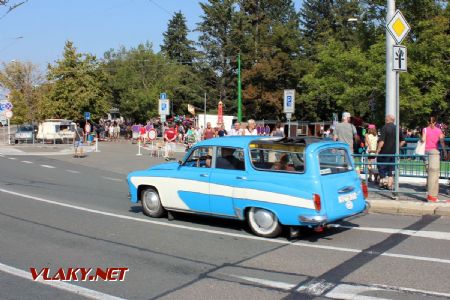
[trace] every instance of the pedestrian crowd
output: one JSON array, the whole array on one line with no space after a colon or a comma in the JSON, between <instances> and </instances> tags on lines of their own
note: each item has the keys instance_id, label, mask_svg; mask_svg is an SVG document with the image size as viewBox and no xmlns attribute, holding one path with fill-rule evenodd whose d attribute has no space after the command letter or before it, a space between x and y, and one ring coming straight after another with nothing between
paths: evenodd
<instances>
[{"instance_id":1,"label":"pedestrian crowd","mask_svg":"<svg viewBox=\"0 0 450 300\"><path fill-rule=\"evenodd\" d=\"M351 122L351 114L345 111L342 115L342 121L338 123L326 133L324 131L324 136L328 135L332 136L333 140L342 142L348 144L352 153L366 154L361 157L367 158L368 182L376 182L381 189L394 190L394 181L396 158L396 139L398 130L400 155L404 155L400 159L410 159L416 155L425 161L425 168L428 172L427 157L433 150L437 150L441 155L442 161L449 159L444 139L445 137L441 128L446 126L438 125L435 117L428 118L428 126L422 130L411 130L407 129L403 130L395 125L395 117L388 113L385 118L385 123L379 132L374 124L363 124L358 129ZM418 138L419 140L416 150L407 150L401 149L405 144L405 138ZM422 144L424 149L419 153L417 149Z\"/></svg>"}]
</instances>

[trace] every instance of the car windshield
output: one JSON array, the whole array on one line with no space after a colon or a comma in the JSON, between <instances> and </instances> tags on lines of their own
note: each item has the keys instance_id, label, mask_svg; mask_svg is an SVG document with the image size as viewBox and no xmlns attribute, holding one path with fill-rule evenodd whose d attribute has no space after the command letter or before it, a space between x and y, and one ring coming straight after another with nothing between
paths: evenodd
<instances>
[{"instance_id":1,"label":"car windshield","mask_svg":"<svg viewBox=\"0 0 450 300\"><path fill-rule=\"evenodd\" d=\"M305 145L291 145L279 143L256 143L258 142L249 144L251 161L252 165L255 169L267 171L292 172L301 173L305 171L304 154Z\"/></svg>"},{"instance_id":2,"label":"car windshield","mask_svg":"<svg viewBox=\"0 0 450 300\"><path fill-rule=\"evenodd\" d=\"M24 132L31 131L35 130L33 128L33 126L20 126L17 131L20 132Z\"/></svg>"}]
</instances>

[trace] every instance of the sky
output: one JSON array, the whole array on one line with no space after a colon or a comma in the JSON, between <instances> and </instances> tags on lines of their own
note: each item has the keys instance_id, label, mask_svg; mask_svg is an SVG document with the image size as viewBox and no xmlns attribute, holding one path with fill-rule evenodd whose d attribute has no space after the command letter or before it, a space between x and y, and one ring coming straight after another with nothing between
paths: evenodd
<instances>
[{"instance_id":1,"label":"sky","mask_svg":"<svg viewBox=\"0 0 450 300\"><path fill-rule=\"evenodd\" d=\"M79 52L93 54L101 58L108 49L117 49L122 46L129 48L148 41L152 43L155 52L159 52L163 39L163 34L167 29L167 24L175 12L181 11L186 18L188 28L193 31L201 20L202 10L198 0L29 0L6 15L7 8L0 8L0 62L8 63L13 60L20 61L29 61L39 66L41 70L45 71L47 64L61 58L64 45L67 40L72 41ZM194 32L188 36L193 40L197 40L198 33ZM19 3L25 0L9 0L10 4ZM295 0L296 10L300 7L301 0Z\"/></svg>"}]
</instances>

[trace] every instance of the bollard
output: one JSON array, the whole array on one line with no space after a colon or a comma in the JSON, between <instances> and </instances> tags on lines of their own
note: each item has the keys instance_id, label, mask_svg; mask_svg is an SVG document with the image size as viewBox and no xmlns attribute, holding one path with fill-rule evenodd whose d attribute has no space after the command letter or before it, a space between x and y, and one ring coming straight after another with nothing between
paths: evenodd
<instances>
[{"instance_id":1,"label":"bollard","mask_svg":"<svg viewBox=\"0 0 450 300\"><path fill-rule=\"evenodd\" d=\"M440 165L440 154L438 150L433 149L428 152L428 165L427 190L428 194L427 199L429 201L436 202L438 199L439 187Z\"/></svg>"},{"instance_id":2,"label":"bollard","mask_svg":"<svg viewBox=\"0 0 450 300\"><path fill-rule=\"evenodd\" d=\"M98 149L98 140L99 140L96 136L95 141L95 152L100 152Z\"/></svg>"},{"instance_id":3,"label":"bollard","mask_svg":"<svg viewBox=\"0 0 450 300\"><path fill-rule=\"evenodd\" d=\"M138 154L135 155L139 156L143 155L141 153L141 141L139 137L138 142Z\"/></svg>"}]
</instances>

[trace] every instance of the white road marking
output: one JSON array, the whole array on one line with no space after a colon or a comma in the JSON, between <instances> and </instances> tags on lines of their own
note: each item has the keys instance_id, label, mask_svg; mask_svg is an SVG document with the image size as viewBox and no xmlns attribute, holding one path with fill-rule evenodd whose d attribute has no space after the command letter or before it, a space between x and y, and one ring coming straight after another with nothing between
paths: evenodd
<instances>
[{"instance_id":1,"label":"white road marking","mask_svg":"<svg viewBox=\"0 0 450 300\"><path fill-rule=\"evenodd\" d=\"M333 289L323 296L335 299L352 299L363 300L376 299L380 300L386 298L382 298L362 295L359 294L375 291L382 291L404 293L421 293L429 296L450 297L450 293L442 293L438 292L399 287L384 285L379 285L375 284L371 285L343 284L336 284L322 280L318 280L314 279L306 284L299 287L296 291L310 295L317 296L321 296L327 289L331 288ZM246 276L243 276L231 274L225 274L225 275L272 288L275 288L287 291L291 291L298 284L289 283Z\"/></svg>"},{"instance_id":2,"label":"white road marking","mask_svg":"<svg viewBox=\"0 0 450 300\"><path fill-rule=\"evenodd\" d=\"M121 219L130 220L138 222L153 224L168 227L182 229L199 232L204 232L218 235L241 238L243 239L263 241L269 243L283 244L287 245L317 249L328 250L332 250L341 252L356 253L361 253L364 251L359 249L320 245L298 241L293 243L286 240L268 239L260 237L236 233L226 232L202 228L199 228L153 220L133 217L129 216L92 209L51 200L3 189L0 188L0 192L2 192L17 196L34 200L46 203L74 209L101 215L115 217ZM387 257L400 258L419 261L424 261L436 263L440 263L450 265L450 260L430 257L407 255L385 252L376 254L382 257Z\"/></svg>"},{"instance_id":3,"label":"white road marking","mask_svg":"<svg viewBox=\"0 0 450 300\"><path fill-rule=\"evenodd\" d=\"M450 240L450 232L428 231L422 231L408 230L388 228L368 227L346 226L341 225L337 224L330 224L329 227L340 228L359 230L366 231L377 232L391 234L398 234L427 238L443 240Z\"/></svg>"},{"instance_id":4,"label":"white road marking","mask_svg":"<svg viewBox=\"0 0 450 300\"><path fill-rule=\"evenodd\" d=\"M29 164L32 164L34 162L23 160L25 161L21 161L21 162Z\"/></svg>"},{"instance_id":5,"label":"white road marking","mask_svg":"<svg viewBox=\"0 0 450 300\"><path fill-rule=\"evenodd\" d=\"M77 174L81 173L79 171L67 169L66 171L70 173Z\"/></svg>"},{"instance_id":6,"label":"white road marking","mask_svg":"<svg viewBox=\"0 0 450 300\"><path fill-rule=\"evenodd\" d=\"M368 296L360 295L361 293L365 293L369 292L382 290L382 289L370 286L354 285L344 284L340 284L333 289L324 296L329 297L333 299L340 299L359 300L382 299L387 299L385 298L374 297Z\"/></svg>"},{"instance_id":7,"label":"white road marking","mask_svg":"<svg viewBox=\"0 0 450 300\"><path fill-rule=\"evenodd\" d=\"M8 157L8 159L12 160L16 160L17 158L12 157Z\"/></svg>"},{"instance_id":8,"label":"white road marking","mask_svg":"<svg viewBox=\"0 0 450 300\"><path fill-rule=\"evenodd\" d=\"M69 292L92 299L98 299L119 300L124 299L107 294L89 289L62 281L44 281L40 276L35 282L42 284L47 285ZM16 276L33 281L32 277L30 273L26 271L0 263L0 271Z\"/></svg>"},{"instance_id":9,"label":"white road marking","mask_svg":"<svg viewBox=\"0 0 450 300\"><path fill-rule=\"evenodd\" d=\"M120 182L125 182L125 180L123 179L114 178L110 177L102 176L102 178L113 181Z\"/></svg>"},{"instance_id":10,"label":"white road marking","mask_svg":"<svg viewBox=\"0 0 450 300\"><path fill-rule=\"evenodd\" d=\"M46 168L53 169L56 167L49 165L40 165L40 166Z\"/></svg>"},{"instance_id":11,"label":"white road marking","mask_svg":"<svg viewBox=\"0 0 450 300\"><path fill-rule=\"evenodd\" d=\"M318 296L322 295L326 290L331 288L335 286L335 284L326 281L322 279L320 280L313 279L308 283L299 287L297 290L298 292L305 293L309 295Z\"/></svg>"},{"instance_id":12,"label":"white road marking","mask_svg":"<svg viewBox=\"0 0 450 300\"><path fill-rule=\"evenodd\" d=\"M296 286L296 284L287 283L283 282L270 280L257 278L245 276L241 276L232 274L225 274L228 276L234 277L240 279L242 279L246 281L251 282L270 287L285 290L290 290Z\"/></svg>"},{"instance_id":13,"label":"white road marking","mask_svg":"<svg viewBox=\"0 0 450 300\"><path fill-rule=\"evenodd\" d=\"M398 287L386 285L374 284L373 287L388 290L398 291L402 292L419 293L436 296L450 298L450 293L444 293L431 291L416 289L410 288Z\"/></svg>"}]
</instances>

